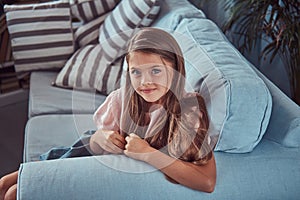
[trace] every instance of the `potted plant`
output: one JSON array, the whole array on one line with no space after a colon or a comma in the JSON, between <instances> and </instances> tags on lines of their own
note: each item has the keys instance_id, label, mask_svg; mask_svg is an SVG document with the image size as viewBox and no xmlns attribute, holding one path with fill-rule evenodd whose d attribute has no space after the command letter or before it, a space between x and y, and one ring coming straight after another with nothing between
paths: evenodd
<instances>
[{"instance_id":1,"label":"potted plant","mask_svg":"<svg viewBox=\"0 0 300 200\"><path fill-rule=\"evenodd\" d=\"M234 34L237 34L238 38L238 48L242 53L246 50L250 52L255 46L258 41L266 41L266 45L260 53L260 58L270 58L270 62L273 62L275 56L279 56L285 67L289 77L289 82L292 98L300 106L300 54L299 50L300 46L300 42L299 38L300 34L300 0L235 0L226 2L225 10L230 10L230 16L228 20L222 28L225 33L234 29Z\"/></svg>"}]
</instances>

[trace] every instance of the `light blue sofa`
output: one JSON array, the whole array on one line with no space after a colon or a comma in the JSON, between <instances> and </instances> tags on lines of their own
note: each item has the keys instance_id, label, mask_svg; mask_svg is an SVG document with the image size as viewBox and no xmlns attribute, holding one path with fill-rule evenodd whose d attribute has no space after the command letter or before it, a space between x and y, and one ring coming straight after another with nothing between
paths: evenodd
<instances>
[{"instance_id":1,"label":"light blue sofa","mask_svg":"<svg viewBox=\"0 0 300 200\"><path fill-rule=\"evenodd\" d=\"M216 146L215 153L217 168L217 183L213 193L206 193L195 191L180 185L168 182L161 172L146 164L129 158L123 155L107 155L64 159L36 162L40 155L55 147L70 146L87 130L95 129L92 119L92 115L96 108L104 101L105 97L97 93L71 90L53 87L51 83L58 73L53 72L34 72L31 76L29 103L29 118L25 132L24 155L24 162L20 167L18 183L18 199L173 199L252 199L300 199L300 108L254 67L232 46L214 23L205 17L204 13L198 10L186 0L166 0L162 3L159 17L152 26L161 27L171 32L175 30L178 34L178 40L187 59L187 77L190 81L190 87L201 92L209 91L208 87L218 81L213 78L223 81L222 90L210 93L211 97L207 101L212 121L214 120L213 109L226 106L225 118L226 122L219 125L223 132ZM193 69L198 58L202 58L204 54L206 66L218 66L217 75L209 80L209 67L197 74ZM193 48L198 49L201 54L197 54ZM254 78L254 83L247 85ZM258 133L252 137L252 132ZM221 117L216 114L216 118Z\"/></svg>"}]
</instances>

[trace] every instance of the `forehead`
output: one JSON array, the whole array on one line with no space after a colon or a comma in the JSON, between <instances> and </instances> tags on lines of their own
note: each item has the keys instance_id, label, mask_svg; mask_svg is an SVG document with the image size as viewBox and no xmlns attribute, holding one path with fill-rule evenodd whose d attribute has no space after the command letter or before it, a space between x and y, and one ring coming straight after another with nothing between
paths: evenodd
<instances>
[{"instance_id":1,"label":"forehead","mask_svg":"<svg viewBox=\"0 0 300 200\"><path fill-rule=\"evenodd\" d=\"M166 61L167 60L160 58L162 57L158 55L153 53L147 53L138 51L136 52L132 52L130 53L128 62L129 68L143 66L163 65L170 65L171 67L171 63Z\"/></svg>"}]
</instances>

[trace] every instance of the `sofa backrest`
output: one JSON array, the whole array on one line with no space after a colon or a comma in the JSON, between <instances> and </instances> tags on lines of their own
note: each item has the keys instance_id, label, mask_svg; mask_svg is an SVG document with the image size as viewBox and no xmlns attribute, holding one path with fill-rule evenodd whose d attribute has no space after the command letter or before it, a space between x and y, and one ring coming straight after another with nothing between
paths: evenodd
<instances>
[{"instance_id":1,"label":"sofa backrest","mask_svg":"<svg viewBox=\"0 0 300 200\"><path fill-rule=\"evenodd\" d=\"M272 96L273 105L272 108L272 114L270 118L269 124L264 136L264 138L271 140L284 145L288 147L300 147L300 107L296 104L286 95L273 83L263 74L254 66L251 63L250 65L256 72L260 78L264 81ZM207 14L207 17L211 19L217 23L217 25L223 25L229 17L229 13L224 10L224 5L229 2L233 2L230 0L226 0L222 1L204 1L199 3L203 7L203 11ZM256 67L262 67L261 65ZM215 13L218 12L217 16Z\"/></svg>"},{"instance_id":2,"label":"sofa backrest","mask_svg":"<svg viewBox=\"0 0 300 200\"><path fill-rule=\"evenodd\" d=\"M160 4L161 6L160 13L158 17L152 25L152 26L157 27L159 27L170 30L175 30L175 29L178 25L182 19L191 18L206 18L205 13L198 9L186 0L179 0L181 1L175 0L162 0Z\"/></svg>"},{"instance_id":3,"label":"sofa backrest","mask_svg":"<svg viewBox=\"0 0 300 200\"><path fill-rule=\"evenodd\" d=\"M180 1L170 0L166 0L161 3L161 10L159 16L152 26L161 28L173 34L182 48L186 63L187 81L187 90L191 90L198 91L205 99L210 117L211 121L209 133L212 137L217 136L217 141L214 141L216 151L221 151L233 153L243 153L252 151L261 140L264 137L287 146L299 146L299 135L294 132L299 132L299 109L277 88L248 61L238 51L227 39L220 29L199 10L186 0ZM125 61L124 69L128 68ZM283 119L283 115L289 116ZM281 107L284 111L280 111Z\"/></svg>"},{"instance_id":4,"label":"sofa backrest","mask_svg":"<svg viewBox=\"0 0 300 200\"><path fill-rule=\"evenodd\" d=\"M300 107L294 102L286 95L273 83L254 67L253 67L258 75L262 78L271 93L273 104L272 109L272 113L268 127L264 136L265 138L276 142L288 147L300 147Z\"/></svg>"},{"instance_id":5,"label":"sofa backrest","mask_svg":"<svg viewBox=\"0 0 300 200\"><path fill-rule=\"evenodd\" d=\"M204 97L210 118L209 136L217 136L217 140L215 150L233 153L243 153L252 151L262 138L267 128L271 113L272 101L270 93L264 82L257 75L250 65L226 39L224 35L221 31L211 20L203 18L195 18L191 19L183 19L178 26L174 34L182 48L186 64L187 86L198 92Z\"/></svg>"},{"instance_id":6,"label":"sofa backrest","mask_svg":"<svg viewBox=\"0 0 300 200\"><path fill-rule=\"evenodd\" d=\"M236 153L249 152L253 150L263 137L268 139L273 140L286 146L292 147L300 145L300 120L299 107L296 105L239 53L236 49L226 38L220 29L210 20L206 18L203 12L192 5L187 1L166 0L162 3L161 12L153 26L160 27L176 35L185 34L182 38L178 40L183 49L185 55L192 53L196 57L201 58L200 63L216 67L213 73L205 71L210 68L202 68L200 74L191 68L196 67L194 61L186 60L187 75L188 81L194 90L201 92L208 91L208 85L213 86L214 78L219 79L219 85L215 87L223 86L219 90L209 94L206 99L211 117L211 121L218 121L219 124L212 124L219 127L215 128L220 131L221 135L218 140L215 150ZM183 38L187 37L192 43L190 47L187 41ZM197 47L200 52L196 52L190 49ZM214 76L209 79L208 76Z\"/></svg>"}]
</instances>

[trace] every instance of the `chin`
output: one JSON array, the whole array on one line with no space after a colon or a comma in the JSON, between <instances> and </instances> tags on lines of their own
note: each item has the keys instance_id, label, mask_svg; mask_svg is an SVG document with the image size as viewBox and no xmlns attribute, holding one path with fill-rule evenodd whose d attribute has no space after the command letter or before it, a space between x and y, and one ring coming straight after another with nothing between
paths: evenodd
<instances>
[{"instance_id":1,"label":"chin","mask_svg":"<svg viewBox=\"0 0 300 200\"><path fill-rule=\"evenodd\" d=\"M142 96L145 101L149 103L155 103L159 101L159 98L151 98Z\"/></svg>"},{"instance_id":2,"label":"chin","mask_svg":"<svg viewBox=\"0 0 300 200\"><path fill-rule=\"evenodd\" d=\"M150 99L146 98L148 99L144 98L145 101L149 103L155 103L159 101L155 99Z\"/></svg>"}]
</instances>

